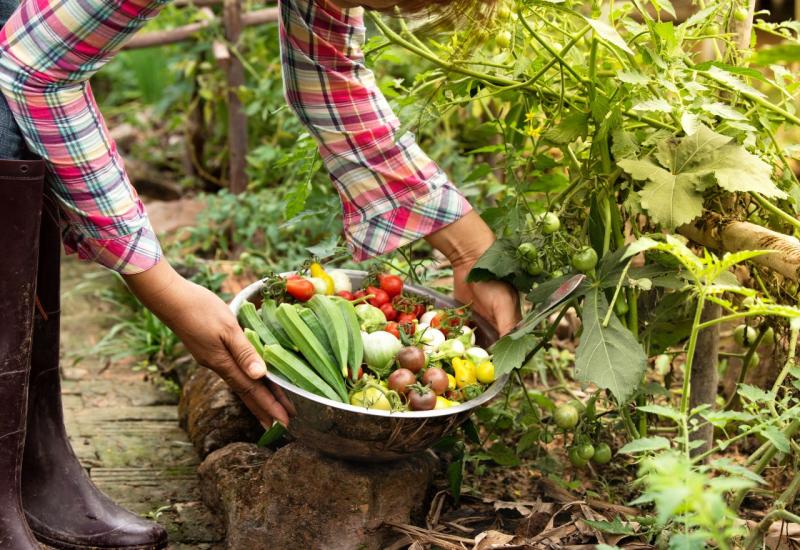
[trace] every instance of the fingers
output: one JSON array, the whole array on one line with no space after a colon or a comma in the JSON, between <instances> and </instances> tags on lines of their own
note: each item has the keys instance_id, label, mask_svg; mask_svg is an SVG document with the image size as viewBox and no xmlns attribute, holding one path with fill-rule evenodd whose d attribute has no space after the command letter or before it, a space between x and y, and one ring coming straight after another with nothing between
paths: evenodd
<instances>
[{"instance_id":1,"label":"fingers","mask_svg":"<svg viewBox=\"0 0 800 550\"><path fill-rule=\"evenodd\" d=\"M284 408L288 413L290 417L296 416L296 410L293 404L287 397L285 393L281 387L271 381L267 380L267 384L270 390Z\"/></svg>"},{"instance_id":2,"label":"fingers","mask_svg":"<svg viewBox=\"0 0 800 550\"><path fill-rule=\"evenodd\" d=\"M266 364L247 339L237 325L230 335L225 343L227 348L241 370L245 372L251 379L259 379L266 376Z\"/></svg>"},{"instance_id":3,"label":"fingers","mask_svg":"<svg viewBox=\"0 0 800 550\"><path fill-rule=\"evenodd\" d=\"M284 407L262 381L253 380L234 364L224 366L217 372L240 398L247 407L256 417L263 426L268 429L272 425L273 419L285 425L289 423L289 415Z\"/></svg>"}]
</instances>

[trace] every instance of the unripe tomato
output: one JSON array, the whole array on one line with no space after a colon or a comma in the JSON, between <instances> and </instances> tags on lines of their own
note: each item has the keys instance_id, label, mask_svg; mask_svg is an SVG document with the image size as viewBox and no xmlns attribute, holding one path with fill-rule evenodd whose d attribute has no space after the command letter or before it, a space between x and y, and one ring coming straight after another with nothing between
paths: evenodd
<instances>
[{"instance_id":1,"label":"unripe tomato","mask_svg":"<svg viewBox=\"0 0 800 550\"><path fill-rule=\"evenodd\" d=\"M497 9L497 16L499 20L504 21L509 20L512 14L511 10L506 4L501 4Z\"/></svg>"},{"instance_id":2,"label":"unripe tomato","mask_svg":"<svg viewBox=\"0 0 800 550\"><path fill-rule=\"evenodd\" d=\"M528 261L525 266L525 269L527 273L533 276L537 276L543 273L544 269L542 263L538 259L534 259Z\"/></svg>"},{"instance_id":3,"label":"unripe tomato","mask_svg":"<svg viewBox=\"0 0 800 550\"><path fill-rule=\"evenodd\" d=\"M551 279L555 279L559 278L563 276L563 272L562 271L557 269L557 270L552 271L550 275Z\"/></svg>"},{"instance_id":4,"label":"unripe tomato","mask_svg":"<svg viewBox=\"0 0 800 550\"><path fill-rule=\"evenodd\" d=\"M498 47L503 48L507 48L511 43L512 36L510 32L506 30L503 30L498 33L495 38L495 42Z\"/></svg>"},{"instance_id":5,"label":"unripe tomato","mask_svg":"<svg viewBox=\"0 0 800 550\"><path fill-rule=\"evenodd\" d=\"M594 463L602 465L606 464L610 462L612 457L612 453L611 449L607 443L599 443L594 450L594 454L591 459Z\"/></svg>"},{"instance_id":6,"label":"unripe tomato","mask_svg":"<svg viewBox=\"0 0 800 550\"><path fill-rule=\"evenodd\" d=\"M748 363L748 369L752 369L756 368L759 365L760 361L760 357L759 355L756 351L751 357Z\"/></svg>"},{"instance_id":7,"label":"unripe tomato","mask_svg":"<svg viewBox=\"0 0 800 550\"><path fill-rule=\"evenodd\" d=\"M542 233L546 235L552 234L556 232L560 229L560 220L557 214L550 212L546 212L542 217Z\"/></svg>"},{"instance_id":8,"label":"unripe tomato","mask_svg":"<svg viewBox=\"0 0 800 550\"><path fill-rule=\"evenodd\" d=\"M769 327L764 334L761 341L761 345L768 347L770 347L774 344L775 338L775 333L773 328Z\"/></svg>"},{"instance_id":9,"label":"unripe tomato","mask_svg":"<svg viewBox=\"0 0 800 550\"><path fill-rule=\"evenodd\" d=\"M536 246L532 243L528 242L524 242L519 245L517 249L517 254L522 258L529 261L538 259L538 250Z\"/></svg>"},{"instance_id":10,"label":"unripe tomato","mask_svg":"<svg viewBox=\"0 0 800 550\"><path fill-rule=\"evenodd\" d=\"M580 468L586 466L588 463L588 459L583 459L580 455L577 447L571 447L568 452L569 459L573 466Z\"/></svg>"},{"instance_id":11,"label":"unripe tomato","mask_svg":"<svg viewBox=\"0 0 800 550\"><path fill-rule=\"evenodd\" d=\"M733 334L735 342L740 346L747 347L751 346L756 340L758 333L754 327L742 324L735 328Z\"/></svg>"},{"instance_id":12,"label":"unripe tomato","mask_svg":"<svg viewBox=\"0 0 800 550\"><path fill-rule=\"evenodd\" d=\"M734 17L737 21L742 22L746 21L749 17L749 10L741 6L736 8L734 12Z\"/></svg>"},{"instance_id":13,"label":"unripe tomato","mask_svg":"<svg viewBox=\"0 0 800 550\"><path fill-rule=\"evenodd\" d=\"M483 361L477 365L476 370L476 377L478 381L482 383L487 384L494 382L495 378L495 367L491 361Z\"/></svg>"},{"instance_id":14,"label":"unripe tomato","mask_svg":"<svg viewBox=\"0 0 800 550\"><path fill-rule=\"evenodd\" d=\"M587 442L577 446L577 451L579 456L585 460L590 460L594 456L595 452L595 448L591 443Z\"/></svg>"},{"instance_id":15,"label":"unripe tomato","mask_svg":"<svg viewBox=\"0 0 800 550\"><path fill-rule=\"evenodd\" d=\"M554 420L556 425L560 428L566 430L573 429L578 423L580 414L574 406L569 404L565 404L558 407L554 413Z\"/></svg>"},{"instance_id":16,"label":"unripe tomato","mask_svg":"<svg viewBox=\"0 0 800 550\"><path fill-rule=\"evenodd\" d=\"M615 302L614 307L615 313L619 316L623 316L628 313L629 309L627 302L622 296L619 296Z\"/></svg>"},{"instance_id":17,"label":"unripe tomato","mask_svg":"<svg viewBox=\"0 0 800 550\"><path fill-rule=\"evenodd\" d=\"M572 256L571 263L573 268L580 273L587 273L593 270L597 264L598 258L596 251L590 247L584 247Z\"/></svg>"}]
</instances>

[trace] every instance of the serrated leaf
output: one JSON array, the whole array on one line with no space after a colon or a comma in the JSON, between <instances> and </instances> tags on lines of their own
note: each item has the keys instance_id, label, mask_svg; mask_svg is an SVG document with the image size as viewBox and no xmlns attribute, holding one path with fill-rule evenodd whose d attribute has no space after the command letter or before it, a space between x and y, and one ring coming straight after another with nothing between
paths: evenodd
<instances>
[{"instance_id":1,"label":"serrated leaf","mask_svg":"<svg viewBox=\"0 0 800 550\"><path fill-rule=\"evenodd\" d=\"M493 461L502 466L515 466L519 464L519 459L514 450L503 443L495 443L488 451L489 456L491 457Z\"/></svg>"},{"instance_id":2,"label":"serrated leaf","mask_svg":"<svg viewBox=\"0 0 800 550\"><path fill-rule=\"evenodd\" d=\"M718 150L732 141L732 138L714 132L704 125L701 124L693 134L688 135L680 141L676 149L674 165L670 167L673 173L677 174L685 171L710 157Z\"/></svg>"},{"instance_id":3,"label":"serrated leaf","mask_svg":"<svg viewBox=\"0 0 800 550\"><path fill-rule=\"evenodd\" d=\"M528 353L533 350L537 342L537 338L532 335L526 335L516 339L506 336L500 339L491 349L493 362L496 370L496 376L500 376L521 367Z\"/></svg>"},{"instance_id":4,"label":"serrated leaf","mask_svg":"<svg viewBox=\"0 0 800 550\"><path fill-rule=\"evenodd\" d=\"M604 293L599 289L593 288L586 297L583 309L583 321L584 331L576 352L575 370L576 378L582 382L591 383L610 390L620 403L624 403L636 392L647 366L647 358L641 346L631 332L623 326L615 315L611 315L608 326L604 327L603 322L609 307Z\"/></svg>"},{"instance_id":5,"label":"serrated leaf","mask_svg":"<svg viewBox=\"0 0 800 550\"><path fill-rule=\"evenodd\" d=\"M767 96L741 80L732 73L717 66L711 66L707 72L705 73L718 82L726 85L734 91L742 92L765 100Z\"/></svg>"},{"instance_id":6,"label":"serrated leaf","mask_svg":"<svg viewBox=\"0 0 800 550\"><path fill-rule=\"evenodd\" d=\"M785 192L779 189L771 180L772 167L739 145L727 145L719 150L714 157L701 165L702 169L712 172L719 186L731 192L756 192L769 197L783 198L787 196Z\"/></svg>"},{"instance_id":7,"label":"serrated leaf","mask_svg":"<svg viewBox=\"0 0 800 550\"><path fill-rule=\"evenodd\" d=\"M710 410L703 412L700 416L702 417L714 426L723 429L730 422L748 422L754 419L751 414L740 411L716 411Z\"/></svg>"},{"instance_id":8,"label":"serrated leaf","mask_svg":"<svg viewBox=\"0 0 800 550\"><path fill-rule=\"evenodd\" d=\"M588 121L589 115L581 111L573 111L562 118L560 122L546 131L542 136L547 140L560 145L568 144L576 140L580 137L585 136L588 131Z\"/></svg>"},{"instance_id":9,"label":"serrated leaf","mask_svg":"<svg viewBox=\"0 0 800 550\"><path fill-rule=\"evenodd\" d=\"M750 480L759 484L766 484L766 481L758 474L728 458L720 458L710 463L709 465L716 470L739 476Z\"/></svg>"},{"instance_id":10,"label":"serrated leaf","mask_svg":"<svg viewBox=\"0 0 800 550\"><path fill-rule=\"evenodd\" d=\"M637 85L645 85L649 83L649 78L642 74L638 72L634 71L617 71L617 78L621 81L628 84Z\"/></svg>"},{"instance_id":11,"label":"serrated leaf","mask_svg":"<svg viewBox=\"0 0 800 550\"><path fill-rule=\"evenodd\" d=\"M701 108L705 111L713 115L727 120L740 121L747 120L747 118L740 112L726 104L719 102L712 102L701 105Z\"/></svg>"},{"instance_id":12,"label":"serrated leaf","mask_svg":"<svg viewBox=\"0 0 800 550\"><path fill-rule=\"evenodd\" d=\"M696 178L676 176L664 171L647 183L639 193L642 206L653 220L665 227L673 229L690 222L703 213L703 195L696 191L697 183Z\"/></svg>"},{"instance_id":13,"label":"serrated leaf","mask_svg":"<svg viewBox=\"0 0 800 550\"><path fill-rule=\"evenodd\" d=\"M752 402L771 402L775 396L770 392L765 391L758 387L747 384L740 384L739 387L738 392L740 396Z\"/></svg>"},{"instance_id":14,"label":"serrated leaf","mask_svg":"<svg viewBox=\"0 0 800 550\"><path fill-rule=\"evenodd\" d=\"M474 265L468 276L468 282L477 282L495 279L501 279L515 272L518 266L516 254L516 247L513 242L506 239L498 239L489 247Z\"/></svg>"},{"instance_id":15,"label":"serrated leaf","mask_svg":"<svg viewBox=\"0 0 800 550\"><path fill-rule=\"evenodd\" d=\"M673 105L661 98L657 98L639 102L632 107L632 110L642 112L659 112L670 113L673 109Z\"/></svg>"},{"instance_id":16,"label":"serrated leaf","mask_svg":"<svg viewBox=\"0 0 800 550\"><path fill-rule=\"evenodd\" d=\"M310 195L312 187L310 179L296 185L294 189L288 194L284 211L284 217L287 219L291 219L298 215L305 209L307 200Z\"/></svg>"},{"instance_id":17,"label":"serrated leaf","mask_svg":"<svg viewBox=\"0 0 800 550\"><path fill-rule=\"evenodd\" d=\"M640 411L671 419L677 423L680 422L683 416L681 412L670 407L656 404L651 404L638 407L636 408Z\"/></svg>"},{"instance_id":18,"label":"serrated leaf","mask_svg":"<svg viewBox=\"0 0 800 550\"><path fill-rule=\"evenodd\" d=\"M790 453L790 444L789 440L783 432L773 426L767 426L760 430L760 431L775 447L779 452L786 454Z\"/></svg>"},{"instance_id":19,"label":"serrated leaf","mask_svg":"<svg viewBox=\"0 0 800 550\"><path fill-rule=\"evenodd\" d=\"M598 37L616 46L630 55L634 55L634 53L616 29L605 22L598 20L585 17L586 21L594 30Z\"/></svg>"},{"instance_id":20,"label":"serrated leaf","mask_svg":"<svg viewBox=\"0 0 800 550\"><path fill-rule=\"evenodd\" d=\"M668 439L660 436L656 436L654 437L641 438L630 442L621 448L618 452L618 454L637 454L641 453L667 449L670 448L670 443Z\"/></svg>"}]
</instances>

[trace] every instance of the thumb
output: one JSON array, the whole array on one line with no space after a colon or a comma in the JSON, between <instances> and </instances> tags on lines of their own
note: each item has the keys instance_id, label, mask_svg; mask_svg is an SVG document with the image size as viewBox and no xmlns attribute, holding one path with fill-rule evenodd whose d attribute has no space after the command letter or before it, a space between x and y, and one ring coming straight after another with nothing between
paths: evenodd
<instances>
[{"instance_id":1,"label":"thumb","mask_svg":"<svg viewBox=\"0 0 800 550\"><path fill-rule=\"evenodd\" d=\"M252 345L237 326L226 345L231 355L241 370L243 370L251 379L259 379L266 376L266 364Z\"/></svg>"}]
</instances>

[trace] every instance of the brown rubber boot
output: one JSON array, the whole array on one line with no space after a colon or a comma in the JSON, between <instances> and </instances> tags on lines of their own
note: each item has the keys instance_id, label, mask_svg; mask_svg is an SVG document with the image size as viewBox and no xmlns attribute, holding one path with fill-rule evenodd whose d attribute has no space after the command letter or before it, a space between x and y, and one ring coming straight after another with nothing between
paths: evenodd
<instances>
[{"instance_id":1,"label":"brown rubber boot","mask_svg":"<svg viewBox=\"0 0 800 550\"><path fill-rule=\"evenodd\" d=\"M156 550L167 546L167 532L161 527L120 508L96 488L77 459L70 445L63 422L59 366L60 294L60 251L61 243L57 208L46 194L42 221L39 260L38 296L44 315L37 311L34 325L27 436L25 445L22 475L22 498L28 523L38 540L54 548L74 550L101 549Z\"/></svg>"},{"instance_id":2,"label":"brown rubber boot","mask_svg":"<svg viewBox=\"0 0 800 550\"><path fill-rule=\"evenodd\" d=\"M35 550L40 549L26 523L20 498L20 490L23 448L25 437L26 411L36 277L39 232L44 174L44 163L39 161L0 160L0 233L3 258L0 262L0 548L7 550Z\"/></svg>"}]
</instances>

